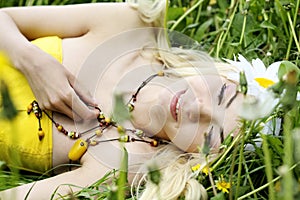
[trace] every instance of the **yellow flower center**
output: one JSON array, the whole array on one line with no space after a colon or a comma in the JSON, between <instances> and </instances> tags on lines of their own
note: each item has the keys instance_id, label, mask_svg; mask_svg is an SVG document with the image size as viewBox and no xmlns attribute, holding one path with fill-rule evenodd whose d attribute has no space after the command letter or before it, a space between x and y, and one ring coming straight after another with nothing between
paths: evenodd
<instances>
[{"instance_id":1,"label":"yellow flower center","mask_svg":"<svg viewBox=\"0 0 300 200\"><path fill-rule=\"evenodd\" d=\"M265 88L267 88L273 85L274 83L275 85L275 82L271 80L266 78L262 78L258 77L259 78L255 78L255 81L261 86Z\"/></svg>"}]
</instances>

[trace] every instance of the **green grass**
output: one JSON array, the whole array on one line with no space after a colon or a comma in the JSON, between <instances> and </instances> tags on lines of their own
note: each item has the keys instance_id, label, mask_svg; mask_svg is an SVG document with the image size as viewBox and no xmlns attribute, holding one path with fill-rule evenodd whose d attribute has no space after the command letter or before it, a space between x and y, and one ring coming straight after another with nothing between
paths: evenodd
<instances>
[{"instance_id":1,"label":"green grass","mask_svg":"<svg viewBox=\"0 0 300 200\"><path fill-rule=\"evenodd\" d=\"M295 145L300 143L300 109L299 102L292 98L299 90L299 75L295 84L286 79L282 80L282 84L273 89L277 95L281 94L285 91L280 104L272 115L259 120L249 121L242 121L243 125L240 136L227 144L223 152L217 160L210 165L212 169L210 178L201 172L198 179L207 190L211 199L292 199L300 198L300 169L299 165L300 159L300 148ZM196 1L184 0L171 0L168 12L168 28L185 34L194 39L200 47L214 57L233 59L234 55L242 54L249 60L253 58L260 58L267 66L275 61L284 60L289 61L282 71L283 75L290 74L293 70L293 66L300 66L300 23L299 0L253 0L249 1L243 0L200 0ZM119 180L112 174L108 174L97 182L73 195L79 198L92 199L96 197L100 199L112 199L116 194L114 185L109 185L104 181L111 176L117 185ZM266 120L274 120L278 118L283 119L282 130L279 136L268 135L262 136L262 146L256 146L254 141ZM8 178L12 181L4 185L0 185L0 189L16 186L25 182L30 182L38 178L34 175L10 173L5 170L0 175L0 183ZM70 0L60 1L53 0L21 1L8 1L0 0L0 6L46 5L79 3L96 1L75 1ZM229 194L214 189L216 183L210 180L220 180L222 176L225 181L232 183ZM254 151L245 151L244 146L251 144L255 146ZM105 192L99 193L99 187Z\"/></svg>"}]
</instances>

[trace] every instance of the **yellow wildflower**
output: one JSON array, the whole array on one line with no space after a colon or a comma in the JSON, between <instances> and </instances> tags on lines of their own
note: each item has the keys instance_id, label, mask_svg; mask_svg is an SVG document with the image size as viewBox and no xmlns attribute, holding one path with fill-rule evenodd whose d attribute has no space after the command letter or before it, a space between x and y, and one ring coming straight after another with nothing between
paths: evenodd
<instances>
[{"instance_id":1,"label":"yellow wildflower","mask_svg":"<svg viewBox=\"0 0 300 200\"><path fill-rule=\"evenodd\" d=\"M209 173L210 172L212 171L212 168L210 168L207 166L206 166L200 171L203 173L207 176ZM201 166L200 164L195 164L197 165L192 166L191 170L194 172L199 170Z\"/></svg>"},{"instance_id":2,"label":"yellow wildflower","mask_svg":"<svg viewBox=\"0 0 300 200\"><path fill-rule=\"evenodd\" d=\"M194 165L192 168L191 168L193 172L194 172L198 170L199 170L199 169L201 165L199 164Z\"/></svg>"},{"instance_id":3,"label":"yellow wildflower","mask_svg":"<svg viewBox=\"0 0 300 200\"><path fill-rule=\"evenodd\" d=\"M222 175L221 174L221 178L217 181L216 180L216 185L218 190L222 190L223 193L229 193L228 189L232 186L231 185L230 183L225 181Z\"/></svg>"},{"instance_id":4,"label":"yellow wildflower","mask_svg":"<svg viewBox=\"0 0 300 200\"><path fill-rule=\"evenodd\" d=\"M212 171L212 168L210 168L207 166L206 166L202 169L202 173L203 173L207 176L209 173L210 172Z\"/></svg>"}]
</instances>

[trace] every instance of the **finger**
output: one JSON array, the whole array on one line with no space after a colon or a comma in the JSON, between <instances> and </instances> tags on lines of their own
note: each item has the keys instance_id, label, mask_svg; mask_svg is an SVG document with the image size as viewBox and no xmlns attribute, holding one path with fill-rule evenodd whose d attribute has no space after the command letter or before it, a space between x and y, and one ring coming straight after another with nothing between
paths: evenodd
<instances>
[{"instance_id":1,"label":"finger","mask_svg":"<svg viewBox=\"0 0 300 200\"><path fill-rule=\"evenodd\" d=\"M58 112L67 116L71 119L72 119L77 122L82 120L82 118L77 113L73 111L71 107L64 103L60 104L60 105L55 107L53 110L53 111Z\"/></svg>"},{"instance_id":2,"label":"finger","mask_svg":"<svg viewBox=\"0 0 300 200\"><path fill-rule=\"evenodd\" d=\"M72 108L75 113L83 119L94 119L99 115L99 111L96 109L91 109L85 104L84 103L77 95L74 95L72 101Z\"/></svg>"},{"instance_id":3,"label":"finger","mask_svg":"<svg viewBox=\"0 0 300 200\"><path fill-rule=\"evenodd\" d=\"M89 90L72 75L70 74L69 78L69 82L72 87L77 95L81 98L83 102L91 106L97 106L96 101L93 97Z\"/></svg>"}]
</instances>

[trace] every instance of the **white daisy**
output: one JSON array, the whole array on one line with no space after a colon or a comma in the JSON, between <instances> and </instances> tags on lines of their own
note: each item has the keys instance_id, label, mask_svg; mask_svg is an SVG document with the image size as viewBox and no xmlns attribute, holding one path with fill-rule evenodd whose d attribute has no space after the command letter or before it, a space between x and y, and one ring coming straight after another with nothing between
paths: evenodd
<instances>
[{"instance_id":1,"label":"white daisy","mask_svg":"<svg viewBox=\"0 0 300 200\"><path fill-rule=\"evenodd\" d=\"M260 91L264 90L279 81L278 78L278 70L281 62L276 62L272 64L268 67L266 68L263 62L259 59L253 59L251 63L245 59L242 55L238 54L238 61L234 60L225 59L227 62L234 66L238 68L239 71L244 71L245 73L248 85L248 94L253 95L257 95ZM233 74L229 74L227 78L234 81L238 82L239 80L239 73L231 73Z\"/></svg>"},{"instance_id":2,"label":"white daisy","mask_svg":"<svg viewBox=\"0 0 300 200\"><path fill-rule=\"evenodd\" d=\"M238 55L238 61L225 59L229 63L237 68L239 72L244 72L247 80L248 87L247 96L246 95L243 102L239 113L240 117L247 120L253 120L261 118L270 115L279 101L272 92L266 89L279 81L278 76L278 70L281 62L276 62L272 64L266 68L263 62L259 59L253 59L251 63L245 59L242 55ZM234 81L239 82L239 73L231 73L233 74L228 74L227 78Z\"/></svg>"}]
</instances>

